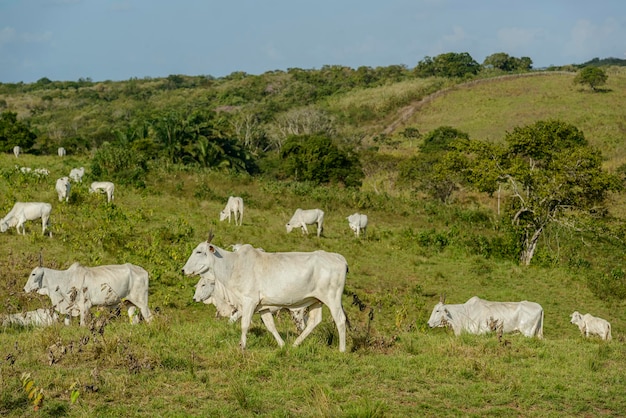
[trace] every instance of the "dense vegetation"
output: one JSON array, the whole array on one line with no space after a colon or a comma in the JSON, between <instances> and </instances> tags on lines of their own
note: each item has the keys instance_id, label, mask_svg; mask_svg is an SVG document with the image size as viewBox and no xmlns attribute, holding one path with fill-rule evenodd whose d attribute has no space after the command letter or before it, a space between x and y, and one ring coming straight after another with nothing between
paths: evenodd
<instances>
[{"instance_id":1,"label":"dense vegetation","mask_svg":"<svg viewBox=\"0 0 626 418\"><path fill-rule=\"evenodd\" d=\"M623 259L626 234L621 186L626 158L623 127L626 74L620 67L602 67L608 77L600 93L576 85L574 71L539 73L526 69L511 75L497 66L526 65L528 61L499 55L477 68L463 53L442 56L472 71L461 77L430 75L425 78L404 67L278 71L258 76L236 73L224 78L173 76L164 79L111 82L41 80L33 85L0 85L0 105L8 126L34 140L16 160L7 141L22 134L0 135L0 213L6 214L16 200L39 200L53 203L52 237L41 236L36 223L28 222L26 238L12 230L0 236L2 314L34 309L48 304L46 296L25 294L21 287L42 253L45 266L64 269L77 260L86 265L133 262L151 273L150 302L156 321L134 327L113 312L96 312L89 327L0 328L0 414L8 416L146 416L151 415L268 416L505 416L620 415L624 410L626 351L624 343L626 286ZM249 336L247 352L238 351L239 327L214 317L215 308L191 302L196 279L183 277L179 271L190 253L212 228L217 246L246 242L270 251L308 251L320 249L342 253L351 265L343 304L351 323L347 354L338 353L335 328L326 309L323 323L300 347L279 349L258 319ZM426 321L441 292L454 304L476 295L493 300L533 300L545 307L545 341L515 335L454 336L447 330L429 330ZM284 225L296 208L320 207L327 213L323 237L286 234ZM583 340L568 318L574 310L593 313L612 322L614 342ZM73 184L69 203L58 203L53 182L79 165L87 167L84 184ZM242 196L247 206L242 228L217 220L229 194ZM118 185L113 204L87 191L90 180L113 179ZM344 218L357 210L368 214L371 223L366 238L356 239ZM545 219L529 267L520 262L524 240L533 237L533 228ZM279 315L277 326L289 345L296 331L287 315ZM48 177L20 172L20 166L50 169ZM28 398L23 383L45 396L42 401ZM56 157L57 146L68 149L68 157ZM551 196L550 205L526 207L522 203L539 204Z\"/></svg>"}]
</instances>

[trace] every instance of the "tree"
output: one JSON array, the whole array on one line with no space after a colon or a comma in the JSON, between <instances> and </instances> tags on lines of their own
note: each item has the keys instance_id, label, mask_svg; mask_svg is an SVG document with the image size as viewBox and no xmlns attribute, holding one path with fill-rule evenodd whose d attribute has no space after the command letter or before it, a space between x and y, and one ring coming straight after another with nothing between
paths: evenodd
<instances>
[{"instance_id":1,"label":"tree","mask_svg":"<svg viewBox=\"0 0 626 418\"><path fill-rule=\"evenodd\" d=\"M415 69L415 73L421 77L435 76L452 78L453 77L464 77L468 75L474 75L478 73L480 69L480 65L466 52L462 53L457 53L452 52L439 55L433 58L426 56L424 60L420 61Z\"/></svg>"},{"instance_id":2,"label":"tree","mask_svg":"<svg viewBox=\"0 0 626 418\"><path fill-rule=\"evenodd\" d=\"M27 124L22 122L17 119L17 113L8 111L0 113L0 151L5 152L11 151L15 145L19 146L24 150L29 150L35 142L37 135L30 130Z\"/></svg>"},{"instance_id":3,"label":"tree","mask_svg":"<svg viewBox=\"0 0 626 418\"><path fill-rule=\"evenodd\" d=\"M364 176L359 159L353 153L339 149L328 136L320 135L307 136L293 136L287 139L280 153L280 158L282 162L282 171L296 181L310 181L317 184L332 183L340 183L350 187L359 187Z\"/></svg>"},{"instance_id":4,"label":"tree","mask_svg":"<svg viewBox=\"0 0 626 418\"><path fill-rule=\"evenodd\" d=\"M547 120L523 127L517 127L505 136L505 145L501 146L475 141L459 143L456 152L462 152L464 178L480 190L493 193L500 184L508 187L509 198L505 213L509 216L520 242L520 262L525 265L530 264L542 234L551 223L564 221L571 215L584 212L588 213L604 203L608 191L621 190L620 178L602 170L602 156L598 150L589 146L582 132L572 125L556 120Z\"/></svg>"},{"instance_id":5,"label":"tree","mask_svg":"<svg viewBox=\"0 0 626 418\"><path fill-rule=\"evenodd\" d=\"M589 66L585 67L578 72L573 82L576 84L584 85L588 85L593 91L597 91L597 87L605 84L608 78L608 76L604 70L597 67Z\"/></svg>"},{"instance_id":6,"label":"tree","mask_svg":"<svg viewBox=\"0 0 626 418\"><path fill-rule=\"evenodd\" d=\"M458 189L459 177L456 169L457 161L452 158L447 158L446 154L453 149L453 145L457 140L469 140L468 134L448 126L442 126L430 132L425 136L419 154L401 163L398 168L398 179L401 184L405 184L422 191L446 204L453 192Z\"/></svg>"},{"instance_id":7,"label":"tree","mask_svg":"<svg viewBox=\"0 0 626 418\"><path fill-rule=\"evenodd\" d=\"M505 53L501 52L499 53L495 53L485 58L483 65L484 67L497 69L508 72L520 70L527 71L532 68L532 60L528 57L524 57L518 58L510 56Z\"/></svg>"}]
</instances>

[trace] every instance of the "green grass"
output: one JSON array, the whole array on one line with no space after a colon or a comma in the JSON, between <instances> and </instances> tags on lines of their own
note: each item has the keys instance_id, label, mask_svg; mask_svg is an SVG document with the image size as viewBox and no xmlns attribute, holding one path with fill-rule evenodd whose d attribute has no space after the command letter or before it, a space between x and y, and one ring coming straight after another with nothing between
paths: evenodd
<instances>
[{"instance_id":1,"label":"green grass","mask_svg":"<svg viewBox=\"0 0 626 418\"><path fill-rule=\"evenodd\" d=\"M1 314L47 306L47 297L23 294L22 288L42 251L45 266L64 269L77 260L86 265L131 262L144 266L151 274L150 305L155 315L154 323L131 326L124 317L111 318L102 335L85 327L59 325L43 329L0 327L0 414L4 416L280 416L378 417L385 416L544 416L621 415L626 410L624 370L626 317L622 303L606 304L587 289L586 274L597 270L616 248L598 244L593 253L577 247L580 237L560 236L557 244L562 261L550 262L548 257L555 245L543 241L537 264L525 269L510 261L481 254L470 241L495 235L493 213L475 203L447 207L422 200L337 189L285 184L215 173L154 166L145 190L118 185L114 204L86 191L90 179L88 160L4 155L0 157L0 210L6 214L15 200L40 200L52 202L52 238L41 236L37 223L27 223L27 236L17 236L14 230L0 235ZM338 353L336 330L325 308L323 322L298 349L290 346L297 336L289 316L280 314L276 325L288 344L281 350L256 316L245 353L239 350L240 326L214 317L214 308L191 301L196 278L184 278L179 271L193 248L213 229L218 246L246 242L270 251L308 251L320 249L342 253L351 265L343 303L352 325L348 338L348 353ZM533 300L545 307L544 341L509 334L500 342L495 335L455 337L448 329L428 329L426 321L441 292L450 303L461 303L475 295L494 300ZM296 208L320 207L327 212L324 237L304 236L297 230L287 235L284 225ZM611 344L583 339L568 317L575 309L611 320L614 340ZM78 164L88 168L84 185L74 187L70 203L58 203L53 182ZM242 195L246 204L243 227L218 221L218 215L230 194ZM35 413L18 378L27 371L46 395L41 411ZM344 218L358 209L367 214L371 222L366 239L356 239ZM11 173L15 164L50 168L50 178L39 181ZM588 268L567 268L566 258L575 255L589 261ZM70 404L70 387L77 382L81 391L77 403ZM369 307L362 311L352 304L352 293Z\"/></svg>"}]
</instances>

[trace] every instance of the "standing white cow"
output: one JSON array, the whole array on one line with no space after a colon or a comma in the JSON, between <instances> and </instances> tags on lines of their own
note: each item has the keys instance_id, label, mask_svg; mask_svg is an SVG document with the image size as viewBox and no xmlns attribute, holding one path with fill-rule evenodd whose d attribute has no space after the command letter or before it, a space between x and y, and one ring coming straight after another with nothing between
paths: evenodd
<instances>
[{"instance_id":1,"label":"standing white cow","mask_svg":"<svg viewBox=\"0 0 626 418\"><path fill-rule=\"evenodd\" d=\"M66 151L64 147L59 147L58 150L58 155L59 157L63 157L66 156Z\"/></svg>"},{"instance_id":2,"label":"standing white cow","mask_svg":"<svg viewBox=\"0 0 626 418\"><path fill-rule=\"evenodd\" d=\"M216 308L216 315L219 317L228 317L230 323L236 322L241 316L241 312L228 300L228 296L223 293L224 287L215 285L215 278L209 271L207 273L200 275L200 279L196 285L193 300L196 302L202 302L206 304L213 304ZM290 314L298 330L301 332L305 329L308 318L307 311L307 307L296 309L289 309ZM280 307L270 307L269 310L273 313L280 311Z\"/></svg>"},{"instance_id":3,"label":"standing white cow","mask_svg":"<svg viewBox=\"0 0 626 418\"><path fill-rule=\"evenodd\" d=\"M303 235L308 233L307 225L317 224L317 237L321 237L320 236L323 230L324 212L320 209L313 209L305 210L298 208L290 220L286 225L287 234L291 232L293 228L302 228Z\"/></svg>"},{"instance_id":4,"label":"standing white cow","mask_svg":"<svg viewBox=\"0 0 626 418\"><path fill-rule=\"evenodd\" d=\"M595 317L589 314L582 315L576 310L571 316L571 323L577 325L580 331L586 338L594 335L598 336L603 340L608 341L612 341L611 326L609 322L601 318Z\"/></svg>"},{"instance_id":5,"label":"standing white cow","mask_svg":"<svg viewBox=\"0 0 626 418\"><path fill-rule=\"evenodd\" d=\"M69 176L73 181L80 183L82 183L82 179L85 171L83 166L79 168L75 168L71 169Z\"/></svg>"},{"instance_id":6,"label":"standing white cow","mask_svg":"<svg viewBox=\"0 0 626 418\"><path fill-rule=\"evenodd\" d=\"M15 227L18 234L20 234L20 227L24 236L25 234L25 222L29 220L35 220L41 218L42 222L42 234L45 234L49 219L52 207L51 204L43 202L16 202L10 212L5 217L0 220L0 232L6 232L11 227Z\"/></svg>"},{"instance_id":7,"label":"standing white cow","mask_svg":"<svg viewBox=\"0 0 626 418\"><path fill-rule=\"evenodd\" d=\"M102 193L106 193L107 198L107 202L111 202L114 198L114 187L115 189L114 183L106 181L100 182L92 182L89 189L90 193L98 192Z\"/></svg>"},{"instance_id":8,"label":"standing white cow","mask_svg":"<svg viewBox=\"0 0 626 418\"><path fill-rule=\"evenodd\" d=\"M27 326L49 326L58 322L58 314L50 309L39 308L38 310L0 316L0 323L4 326L12 325Z\"/></svg>"},{"instance_id":9,"label":"standing white cow","mask_svg":"<svg viewBox=\"0 0 626 418\"><path fill-rule=\"evenodd\" d=\"M86 267L74 262L67 270L57 270L39 266L32 271L24 288L25 293L36 291L41 294L47 294L50 298L54 308L61 314L75 316L80 315L80 325L86 325L85 318L91 307L95 305L109 306L124 303L128 305L128 313L130 320L134 323L138 323L139 319L135 314L137 307L143 317L148 323L152 318L148 305L148 296L149 276L147 271L139 266L128 263L121 265L108 265L92 267ZM66 325L70 321L66 317Z\"/></svg>"},{"instance_id":10,"label":"standing white cow","mask_svg":"<svg viewBox=\"0 0 626 418\"><path fill-rule=\"evenodd\" d=\"M220 221L224 221L227 218L230 224L231 218L231 213L234 214L235 225L242 225L244 208L243 198L239 197L230 196L224 209L220 213Z\"/></svg>"},{"instance_id":11,"label":"standing white cow","mask_svg":"<svg viewBox=\"0 0 626 418\"><path fill-rule=\"evenodd\" d=\"M62 177L57 179L55 187L56 191L58 195L59 202L62 202L64 199L67 203L69 200L71 186L70 181L68 177Z\"/></svg>"},{"instance_id":12,"label":"standing white cow","mask_svg":"<svg viewBox=\"0 0 626 418\"><path fill-rule=\"evenodd\" d=\"M460 335L463 331L473 334L481 334L493 331L500 327L504 333L519 331L525 336L543 338L543 323L544 313L542 307L537 303L525 301L517 302L491 302L474 296L463 304L446 304L443 299L435 306L428 322L429 328L451 325L455 334Z\"/></svg>"},{"instance_id":13,"label":"standing white cow","mask_svg":"<svg viewBox=\"0 0 626 418\"><path fill-rule=\"evenodd\" d=\"M323 251L270 253L258 250L247 244L243 245L235 252L230 252L211 244L210 239L196 246L182 270L185 275L202 275L210 271L215 277L214 286L241 314L241 326L242 330L240 344L243 350L246 345L246 338L253 314L259 312L264 323L281 347L285 344L275 326L271 309L278 308L286 308L293 309L309 307L309 319L305 329L295 341L294 346L299 345L322 320L322 304L327 305L336 324L339 335L339 351L344 352L346 348L346 318L342 304L342 297L347 271L347 263L343 255Z\"/></svg>"},{"instance_id":14,"label":"standing white cow","mask_svg":"<svg viewBox=\"0 0 626 418\"><path fill-rule=\"evenodd\" d=\"M18 158L21 152L21 148L20 147L16 145L15 147L14 145L13 152L16 158Z\"/></svg>"},{"instance_id":15,"label":"standing white cow","mask_svg":"<svg viewBox=\"0 0 626 418\"><path fill-rule=\"evenodd\" d=\"M368 217L364 214L355 213L347 217L348 222L350 227L354 232L356 237L360 237L361 230L365 236L368 221Z\"/></svg>"}]
</instances>

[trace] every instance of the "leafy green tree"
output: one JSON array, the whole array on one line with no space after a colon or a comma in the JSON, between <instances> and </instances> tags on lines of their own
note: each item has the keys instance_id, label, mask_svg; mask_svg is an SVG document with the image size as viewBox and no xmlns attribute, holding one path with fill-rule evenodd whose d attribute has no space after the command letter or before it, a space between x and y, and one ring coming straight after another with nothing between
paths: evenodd
<instances>
[{"instance_id":1,"label":"leafy green tree","mask_svg":"<svg viewBox=\"0 0 626 418\"><path fill-rule=\"evenodd\" d=\"M486 57L482 65L487 68L493 68L508 72L521 70L526 71L532 69L532 60L528 57L524 57L518 58L510 56L503 52L499 52Z\"/></svg>"},{"instance_id":2,"label":"leafy green tree","mask_svg":"<svg viewBox=\"0 0 626 418\"><path fill-rule=\"evenodd\" d=\"M605 84L608 78L608 76L604 70L598 67L590 66L585 67L578 72L573 82L576 84L584 85L588 85L593 91L597 91L597 87Z\"/></svg>"},{"instance_id":3,"label":"leafy green tree","mask_svg":"<svg viewBox=\"0 0 626 418\"><path fill-rule=\"evenodd\" d=\"M480 69L480 65L467 52L459 53L450 52L439 55L433 58L427 56L423 60L419 62L415 70L416 75L423 77L435 76L452 78L457 77L461 78L470 75L476 75Z\"/></svg>"},{"instance_id":4,"label":"leafy green tree","mask_svg":"<svg viewBox=\"0 0 626 418\"><path fill-rule=\"evenodd\" d=\"M525 265L530 264L541 236L547 227L554 222L563 222L567 219L574 219L576 214L595 212L598 206L602 206L609 191L621 190L620 178L602 169L602 154L588 144L582 132L574 126L558 120L547 120L523 127L517 127L505 136L505 145L500 146L477 141L470 141L456 144L457 160L461 159L465 179L482 191L493 193L499 185L507 186L509 198L506 211L520 242L520 262Z\"/></svg>"},{"instance_id":5,"label":"leafy green tree","mask_svg":"<svg viewBox=\"0 0 626 418\"><path fill-rule=\"evenodd\" d=\"M26 123L22 122L17 119L17 113L7 111L0 113L0 151L5 152L11 151L15 145L19 146L24 150L29 150L34 145L37 135L31 131Z\"/></svg>"},{"instance_id":6,"label":"leafy green tree","mask_svg":"<svg viewBox=\"0 0 626 418\"><path fill-rule=\"evenodd\" d=\"M350 187L359 187L364 176L360 162L356 155L348 151L341 150L328 136L318 135L310 136L293 136L287 139L280 153L282 171L289 177L296 181L310 181L317 184L332 183L340 183Z\"/></svg>"},{"instance_id":7,"label":"leafy green tree","mask_svg":"<svg viewBox=\"0 0 626 418\"><path fill-rule=\"evenodd\" d=\"M444 203L448 202L453 192L457 190L460 179L458 170L454 168L458 162L451 158L445 158L447 153L454 149L452 145L457 141L470 139L468 134L448 126L442 126L428 133L424 138L419 154L401 163L398 168L398 179L400 184L407 185L417 190L422 191Z\"/></svg>"},{"instance_id":8,"label":"leafy green tree","mask_svg":"<svg viewBox=\"0 0 626 418\"><path fill-rule=\"evenodd\" d=\"M146 156L142 153L128 152L127 146L106 143L96 151L91 162L91 173L96 178L107 178L112 180L121 184L131 184L135 186L143 186L148 169Z\"/></svg>"}]
</instances>

